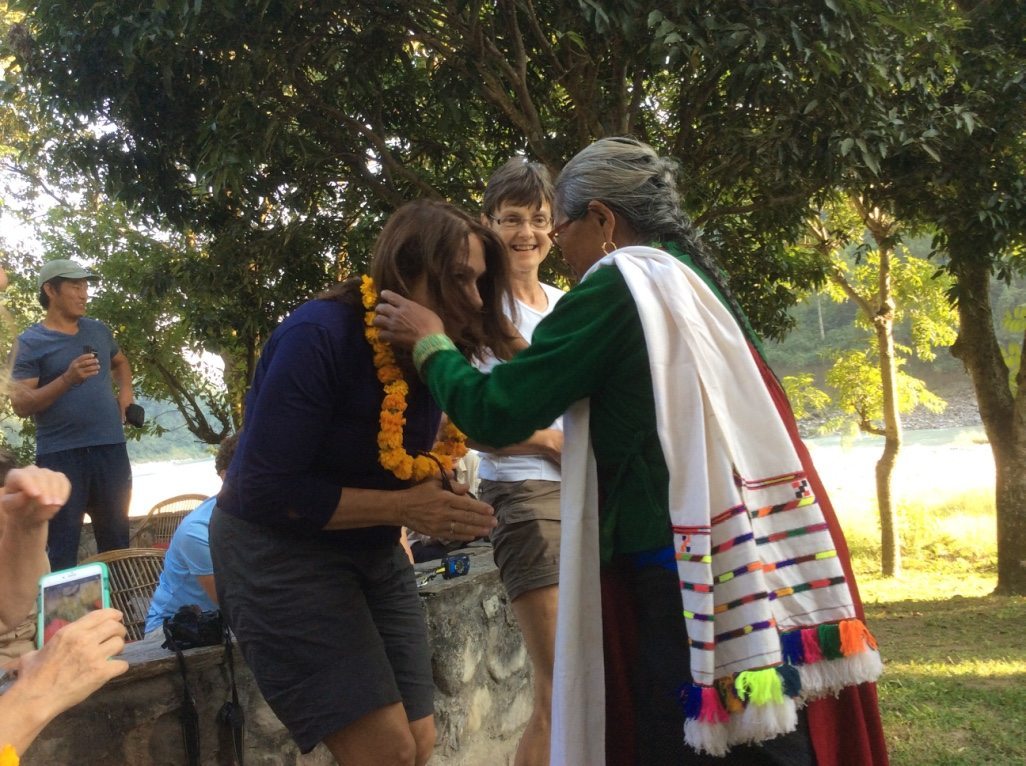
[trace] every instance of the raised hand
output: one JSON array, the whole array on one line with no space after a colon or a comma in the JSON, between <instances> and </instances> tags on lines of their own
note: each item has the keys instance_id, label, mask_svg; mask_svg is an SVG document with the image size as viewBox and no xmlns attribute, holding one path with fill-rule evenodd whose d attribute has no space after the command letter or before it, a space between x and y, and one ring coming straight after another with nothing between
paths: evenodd
<instances>
[{"instance_id":1,"label":"raised hand","mask_svg":"<svg viewBox=\"0 0 1026 766\"><path fill-rule=\"evenodd\" d=\"M0 506L7 515L7 523L24 526L34 526L48 522L66 502L70 493L70 482L64 474L47 469L33 466L22 468L12 469L7 476Z\"/></svg>"}]
</instances>

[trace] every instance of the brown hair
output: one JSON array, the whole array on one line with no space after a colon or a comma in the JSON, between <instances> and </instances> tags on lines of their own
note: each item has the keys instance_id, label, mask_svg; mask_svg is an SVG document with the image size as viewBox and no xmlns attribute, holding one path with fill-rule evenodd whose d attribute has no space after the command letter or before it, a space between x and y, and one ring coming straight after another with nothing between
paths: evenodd
<instances>
[{"instance_id":1,"label":"brown hair","mask_svg":"<svg viewBox=\"0 0 1026 766\"><path fill-rule=\"evenodd\" d=\"M494 172L489 179L484 194L482 208L484 215L489 216L497 210L503 202L530 208L539 207L547 201L552 208L554 197L554 190L549 171L541 164L528 161L525 157L519 156L509 160Z\"/></svg>"},{"instance_id":2,"label":"brown hair","mask_svg":"<svg viewBox=\"0 0 1026 766\"><path fill-rule=\"evenodd\" d=\"M503 313L503 305L511 302L505 247L494 232L451 204L433 200L418 200L403 205L388 218L375 244L369 271L379 291L388 289L408 298L420 277L425 277L428 293L451 338L465 356L480 358L489 349L500 359L507 359L513 354L513 336ZM456 277L455 271L468 258L468 238L471 234L479 237L483 245L486 271L478 281L478 290L484 305L479 309L472 304ZM352 279L330 288L317 297L359 303L358 280Z\"/></svg>"},{"instance_id":3,"label":"brown hair","mask_svg":"<svg viewBox=\"0 0 1026 766\"><path fill-rule=\"evenodd\" d=\"M219 475L227 471L234 456L241 432L241 430L229 435L222 440L216 453L214 466L215 472Z\"/></svg>"}]
</instances>

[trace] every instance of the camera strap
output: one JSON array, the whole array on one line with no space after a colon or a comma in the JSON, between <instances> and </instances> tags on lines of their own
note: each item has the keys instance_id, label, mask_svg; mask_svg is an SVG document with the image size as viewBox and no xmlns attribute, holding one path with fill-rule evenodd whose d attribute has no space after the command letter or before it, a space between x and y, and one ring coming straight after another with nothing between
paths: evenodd
<instances>
[{"instance_id":1,"label":"camera strap","mask_svg":"<svg viewBox=\"0 0 1026 766\"><path fill-rule=\"evenodd\" d=\"M243 708L239 701L234 670L234 655L230 631L226 622L223 626L223 631L225 654L225 660L229 678L231 699L225 702L218 714L219 732L221 748L223 753L226 736L230 736L237 766L244 766L244 732L245 716Z\"/></svg>"},{"instance_id":2,"label":"camera strap","mask_svg":"<svg viewBox=\"0 0 1026 766\"><path fill-rule=\"evenodd\" d=\"M225 663L228 674L231 699L225 702L217 714L219 749L222 753L227 751L226 740L230 740L236 766L244 766L244 731L245 717L243 708L239 701L234 669L234 655L230 631L222 616L221 621ZM165 647L175 652L183 684L183 698L180 715L187 766L200 766L200 727L196 702L189 683L184 655L169 626L170 620L164 620Z\"/></svg>"},{"instance_id":3,"label":"camera strap","mask_svg":"<svg viewBox=\"0 0 1026 766\"><path fill-rule=\"evenodd\" d=\"M166 641L164 645L175 653L183 683L183 698L179 715L182 728L183 742L187 758L187 766L200 766L200 737L198 713L196 708L195 699L189 684L185 660L182 650L174 638L166 620L163 628Z\"/></svg>"},{"instance_id":4,"label":"camera strap","mask_svg":"<svg viewBox=\"0 0 1026 766\"><path fill-rule=\"evenodd\" d=\"M439 472L439 477L444 490L450 492L454 491L451 481L446 470L436 455L428 451L420 451L418 455L426 457L432 460L437 465Z\"/></svg>"}]
</instances>

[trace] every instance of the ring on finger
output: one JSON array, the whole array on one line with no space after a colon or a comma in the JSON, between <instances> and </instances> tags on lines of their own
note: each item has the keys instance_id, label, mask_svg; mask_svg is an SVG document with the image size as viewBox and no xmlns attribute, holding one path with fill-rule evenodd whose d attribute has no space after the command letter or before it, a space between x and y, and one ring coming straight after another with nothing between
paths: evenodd
<instances>
[{"instance_id":1,"label":"ring on finger","mask_svg":"<svg viewBox=\"0 0 1026 766\"><path fill-rule=\"evenodd\" d=\"M453 536L455 532L454 531L455 522L451 520L450 525L450 536Z\"/></svg>"}]
</instances>

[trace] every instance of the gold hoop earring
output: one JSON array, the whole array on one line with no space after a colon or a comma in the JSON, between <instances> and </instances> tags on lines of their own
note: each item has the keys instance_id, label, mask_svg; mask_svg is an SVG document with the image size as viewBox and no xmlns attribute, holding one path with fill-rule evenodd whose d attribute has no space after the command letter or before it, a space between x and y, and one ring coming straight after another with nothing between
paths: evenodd
<instances>
[{"instance_id":1,"label":"gold hoop earring","mask_svg":"<svg viewBox=\"0 0 1026 766\"><path fill-rule=\"evenodd\" d=\"M602 249L604 254L608 255L618 249L616 243L610 240L608 240L603 242Z\"/></svg>"}]
</instances>

